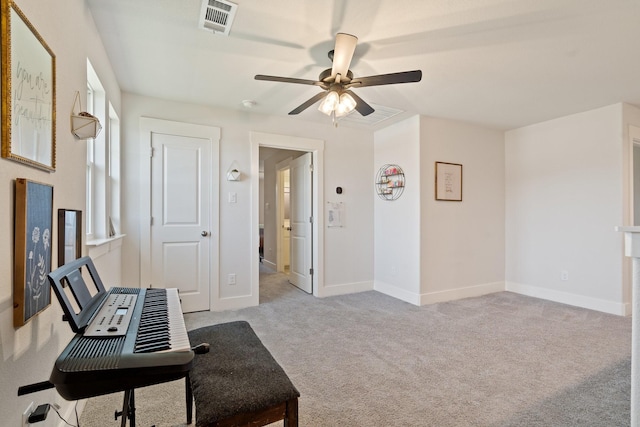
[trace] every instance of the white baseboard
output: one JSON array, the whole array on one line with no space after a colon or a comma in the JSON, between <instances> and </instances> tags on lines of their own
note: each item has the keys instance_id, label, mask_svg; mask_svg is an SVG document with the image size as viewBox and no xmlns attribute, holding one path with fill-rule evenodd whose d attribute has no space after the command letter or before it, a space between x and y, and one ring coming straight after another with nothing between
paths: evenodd
<instances>
[{"instance_id":1,"label":"white baseboard","mask_svg":"<svg viewBox=\"0 0 640 427\"><path fill-rule=\"evenodd\" d=\"M277 271L277 267L276 263L275 263L263 258L262 263L269 268L275 271Z\"/></svg>"},{"instance_id":2,"label":"white baseboard","mask_svg":"<svg viewBox=\"0 0 640 427\"><path fill-rule=\"evenodd\" d=\"M257 298L251 295L240 296L227 298L221 298L216 301L210 311L217 311L235 310L255 306L259 305L258 304L259 297Z\"/></svg>"},{"instance_id":3,"label":"white baseboard","mask_svg":"<svg viewBox=\"0 0 640 427\"><path fill-rule=\"evenodd\" d=\"M380 292L418 306L466 298L479 296L491 293L500 292L505 290L504 282L497 282L460 288L449 290L421 294L413 293L390 284L381 282L375 282L374 289Z\"/></svg>"},{"instance_id":4,"label":"white baseboard","mask_svg":"<svg viewBox=\"0 0 640 427\"><path fill-rule=\"evenodd\" d=\"M497 292L505 291L505 282L492 282L494 283L489 283L442 291L426 293L420 295L420 305L430 304L455 300L464 298L475 297Z\"/></svg>"},{"instance_id":5,"label":"white baseboard","mask_svg":"<svg viewBox=\"0 0 640 427\"><path fill-rule=\"evenodd\" d=\"M420 305L420 295L400 288L394 285L379 281L374 281L374 285L373 289L384 294L401 300L415 305Z\"/></svg>"},{"instance_id":6,"label":"white baseboard","mask_svg":"<svg viewBox=\"0 0 640 427\"><path fill-rule=\"evenodd\" d=\"M630 314L631 306L627 303L613 302L571 293L565 292L534 286L522 284L514 282L506 282L506 290L511 292L561 303L616 315L626 316Z\"/></svg>"},{"instance_id":7,"label":"white baseboard","mask_svg":"<svg viewBox=\"0 0 640 427\"><path fill-rule=\"evenodd\" d=\"M370 291L374 289L374 285L372 281L365 281L361 282L358 282L343 284L326 286L318 290L318 297L325 297L341 295Z\"/></svg>"}]
</instances>

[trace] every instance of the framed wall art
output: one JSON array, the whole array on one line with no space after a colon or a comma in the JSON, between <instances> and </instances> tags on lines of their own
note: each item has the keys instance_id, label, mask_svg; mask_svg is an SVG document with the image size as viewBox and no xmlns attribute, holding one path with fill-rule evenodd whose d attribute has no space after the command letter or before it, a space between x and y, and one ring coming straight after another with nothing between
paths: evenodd
<instances>
[{"instance_id":1,"label":"framed wall art","mask_svg":"<svg viewBox=\"0 0 640 427\"><path fill-rule=\"evenodd\" d=\"M53 206L53 186L32 181L22 178L17 178L15 185L14 280L14 327L21 326L50 305L51 299L50 287L47 275L51 272L52 249L51 244L52 236Z\"/></svg>"},{"instance_id":2,"label":"framed wall art","mask_svg":"<svg viewBox=\"0 0 640 427\"><path fill-rule=\"evenodd\" d=\"M436 162L435 171L435 199L445 201L462 201L462 165L458 164L442 162Z\"/></svg>"},{"instance_id":3,"label":"framed wall art","mask_svg":"<svg viewBox=\"0 0 640 427\"><path fill-rule=\"evenodd\" d=\"M1 153L2 157L17 161L31 166L50 171L55 171L56 162L55 125L55 55L24 14L12 0L0 0L2 15L2 51L1 70L2 82L1 86L2 96L2 138Z\"/></svg>"},{"instance_id":4,"label":"framed wall art","mask_svg":"<svg viewBox=\"0 0 640 427\"><path fill-rule=\"evenodd\" d=\"M82 228L82 211L76 210L58 209L58 267L75 260L81 258L82 246L81 248L82 240L81 230Z\"/></svg>"}]
</instances>

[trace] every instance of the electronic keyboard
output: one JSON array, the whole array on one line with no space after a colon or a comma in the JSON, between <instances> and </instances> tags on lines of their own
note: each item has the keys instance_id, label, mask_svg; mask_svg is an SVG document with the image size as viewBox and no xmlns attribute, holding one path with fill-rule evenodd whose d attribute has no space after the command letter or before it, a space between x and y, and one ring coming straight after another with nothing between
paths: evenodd
<instances>
[{"instance_id":1,"label":"electronic keyboard","mask_svg":"<svg viewBox=\"0 0 640 427\"><path fill-rule=\"evenodd\" d=\"M49 380L64 399L75 400L122 391L173 380L185 377L191 368L194 355L190 345L184 321L177 289L148 289L115 287L105 291L91 260L85 257L59 268L48 275L65 313L65 317L76 334L56 360ZM81 272L85 266L97 289L92 296ZM67 296L72 296L80 310L77 314Z\"/></svg>"}]
</instances>

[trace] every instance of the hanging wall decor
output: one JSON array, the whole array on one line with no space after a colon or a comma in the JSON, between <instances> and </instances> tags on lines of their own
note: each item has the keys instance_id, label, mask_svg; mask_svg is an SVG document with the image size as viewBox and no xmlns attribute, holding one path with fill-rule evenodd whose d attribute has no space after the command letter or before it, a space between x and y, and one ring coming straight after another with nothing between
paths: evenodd
<instances>
[{"instance_id":1,"label":"hanging wall decor","mask_svg":"<svg viewBox=\"0 0 640 427\"><path fill-rule=\"evenodd\" d=\"M49 185L35 182L22 178L17 178L15 185L14 279L14 327L21 326L50 305L50 287L47 275L51 272L52 248L53 196L53 187Z\"/></svg>"},{"instance_id":2,"label":"hanging wall decor","mask_svg":"<svg viewBox=\"0 0 640 427\"><path fill-rule=\"evenodd\" d=\"M378 171L375 180L375 187L377 195L383 200L392 201L398 199L403 193L405 185L405 176L401 167L394 164L384 164Z\"/></svg>"},{"instance_id":3,"label":"hanging wall decor","mask_svg":"<svg viewBox=\"0 0 640 427\"><path fill-rule=\"evenodd\" d=\"M102 126L98 118L91 114L82 110L79 94L77 91L76 93L71 113L71 131L76 139L83 140L96 138L102 129Z\"/></svg>"},{"instance_id":4,"label":"hanging wall decor","mask_svg":"<svg viewBox=\"0 0 640 427\"><path fill-rule=\"evenodd\" d=\"M55 130L55 56L43 39L15 3L10 0L0 0L2 15L2 119L2 135L1 156L6 158L49 171L55 171L56 161Z\"/></svg>"}]
</instances>

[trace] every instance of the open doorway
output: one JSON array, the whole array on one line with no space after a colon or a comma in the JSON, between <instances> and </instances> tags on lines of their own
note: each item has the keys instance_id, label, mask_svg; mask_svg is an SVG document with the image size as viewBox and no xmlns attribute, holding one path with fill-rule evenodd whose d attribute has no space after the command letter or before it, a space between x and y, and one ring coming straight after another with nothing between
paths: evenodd
<instances>
[{"instance_id":1,"label":"open doorway","mask_svg":"<svg viewBox=\"0 0 640 427\"><path fill-rule=\"evenodd\" d=\"M283 217L281 224L277 222L278 209L281 203L285 204L283 190L281 202L277 202L278 167L281 171L287 170L286 159L293 161L297 158L306 157L315 166L308 169L310 194L309 209L305 212L308 242L310 257L308 265L300 269L308 278L308 292L318 297L319 285L322 281L322 252L323 240L321 234L322 214L320 196L322 192L322 169L324 141L280 135L251 132L252 156L252 169L256 172L253 176L252 187L253 222L255 227L255 247L260 249L251 253L252 265L252 295L257 306L260 300L260 270L266 268L277 271L279 266L278 258L279 246L283 246L282 237L278 239L278 232L289 231ZM281 260L286 259L286 251L280 251ZM285 270L286 262L282 261L281 270ZM290 196L294 189L290 183ZM281 183L280 188L284 190L285 184ZM290 234L290 240L294 236Z\"/></svg>"},{"instance_id":2,"label":"open doorway","mask_svg":"<svg viewBox=\"0 0 640 427\"><path fill-rule=\"evenodd\" d=\"M261 266L263 273L268 270L279 273L285 276L287 281L311 294L310 279L311 255L312 251L310 235L310 225L307 221L301 224L299 219L292 237L293 220L292 213L298 218L304 215L300 211L311 212L312 189L309 180L301 181L296 175L293 184L291 178L291 166L298 172L301 157L311 158L309 152L266 147L259 147L261 185L259 206L260 212L260 242ZM295 198L304 195L303 200L297 202L292 212L292 191ZM308 231L300 240L300 230L307 227ZM309 255L306 263L300 260L304 255ZM309 204L300 208L302 203ZM292 272L292 261L295 266ZM303 285L309 282L309 286Z\"/></svg>"}]
</instances>

